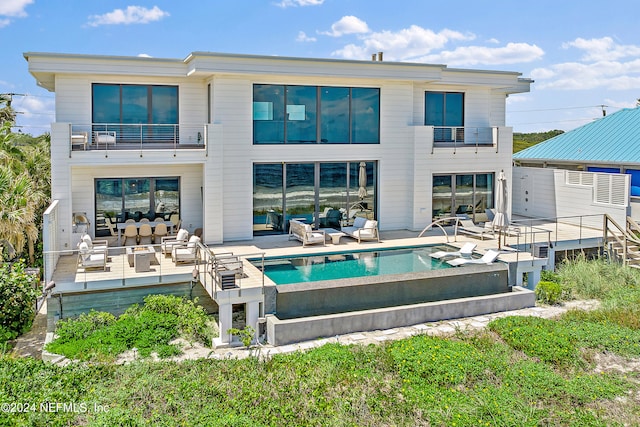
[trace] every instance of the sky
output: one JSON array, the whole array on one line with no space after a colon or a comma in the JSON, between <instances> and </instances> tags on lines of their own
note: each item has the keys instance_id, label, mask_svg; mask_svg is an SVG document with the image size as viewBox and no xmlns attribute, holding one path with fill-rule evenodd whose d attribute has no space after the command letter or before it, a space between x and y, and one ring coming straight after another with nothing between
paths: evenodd
<instances>
[{"instance_id":1,"label":"sky","mask_svg":"<svg viewBox=\"0 0 640 427\"><path fill-rule=\"evenodd\" d=\"M29 71L23 52L42 52L150 57L183 59L195 51L296 57L371 60L372 53L383 52L385 61L443 64L453 68L514 71L534 80L529 93L511 95L507 100L506 124L516 132L543 132L556 129L567 131L624 108L634 108L640 97L640 0L539 0L526 2L511 0L182 0L0 0L0 94L14 94L12 105L17 112L17 129L35 136L49 131L50 123L55 121L55 94L37 86Z\"/></svg>"}]
</instances>

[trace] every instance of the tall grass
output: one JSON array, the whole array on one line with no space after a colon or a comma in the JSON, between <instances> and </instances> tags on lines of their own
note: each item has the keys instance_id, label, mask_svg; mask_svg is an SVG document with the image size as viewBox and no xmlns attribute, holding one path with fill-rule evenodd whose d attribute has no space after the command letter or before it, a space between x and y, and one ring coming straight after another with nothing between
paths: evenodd
<instances>
[{"instance_id":1,"label":"tall grass","mask_svg":"<svg viewBox=\"0 0 640 427\"><path fill-rule=\"evenodd\" d=\"M608 300L622 298L626 300L630 291L634 292L640 285L640 270L629 267L600 258L593 260L587 260L583 254L572 260L565 260L558 268L557 275L565 290L569 292L572 297L580 299L595 299Z\"/></svg>"}]
</instances>

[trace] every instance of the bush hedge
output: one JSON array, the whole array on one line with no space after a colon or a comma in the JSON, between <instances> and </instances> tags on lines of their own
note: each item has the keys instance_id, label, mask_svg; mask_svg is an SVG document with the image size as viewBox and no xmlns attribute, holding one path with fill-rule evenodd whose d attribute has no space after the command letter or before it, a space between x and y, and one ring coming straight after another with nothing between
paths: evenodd
<instances>
[{"instance_id":1,"label":"bush hedge","mask_svg":"<svg viewBox=\"0 0 640 427\"><path fill-rule=\"evenodd\" d=\"M25 273L25 268L23 262L13 263L14 264L6 263L0 265L0 344L15 338L19 335L29 330L35 316L35 307L37 298L41 291L37 288L38 280L35 276Z\"/></svg>"}]
</instances>

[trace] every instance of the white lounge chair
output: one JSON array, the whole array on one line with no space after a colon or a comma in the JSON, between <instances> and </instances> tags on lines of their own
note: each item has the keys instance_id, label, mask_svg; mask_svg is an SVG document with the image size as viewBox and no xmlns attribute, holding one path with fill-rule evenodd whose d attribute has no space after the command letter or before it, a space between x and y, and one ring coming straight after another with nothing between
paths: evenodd
<instances>
[{"instance_id":1,"label":"white lounge chair","mask_svg":"<svg viewBox=\"0 0 640 427\"><path fill-rule=\"evenodd\" d=\"M310 244L322 243L324 245L326 244L325 239L325 231L321 229L319 230L313 230L310 224L305 224L299 221L291 219L289 223L289 241L292 237L301 241L304 247Z\"/></svg>"},{"instance_id":2,"label":"white lounge chair","mask_svg":"<svg viewBox=\"0 0 640 427\"><path fill-rule=\"evenodd\" d=\"M464 258L460 257L446 262L452 266L457 266L469 264L490 264L494 262L499 256L500 252L495 250L488 250L480 259L468 258Z\"/></svg>"},{"instance_id":3,"label":"white lounge chair","mask_svg":"<svg viewBox=\"0 0 640 427\"><path fill-rule=\"evenodd\" d=\"M189 263L194 262L198 259L199 253L197 245L201 239L193 234L189 240L186 244L178 245L174 245L172 248L172 259L175 264L182 263Z\"/></svg>"},{"instance_id":4,"label":"white lounge chair","mask_svg":"<svg viewBox=\"0 0 640 427\"><path fill-rule=\"evenodd\" d=\"M376 220L372 220L361 217L356 217L354 221L353 226L349 227L342 227L341 231L351 237L358 240L358 244L363 240L377 240L379 243L378 223Z\"/></svg>"},{"instance_id":5,"label":"white lounge chair","mask_svg":"<svg viewBox=\"0 0 640 427\"><path fill-rule=\"evenodd\" d=\"M474 224L471 219L466 219L458 218L459 225L458 223L457 230L460 232L474 237L478 237L484 240L486 234L491 236L487 238L494 238L494 232L492 228L481 227Z\"/></svg>"},{"instance_id":6,"label":"white lounge chair","mask_svg":"<svg viewBox=\"0 0 640 427\"><path fill-rule=\"evenodd\" d=\"M446 257L459 257L470 258L473 252L477 246L477 244L470 242L466 242L459 250L455 251L439 251L429 254L433 258L440 259Z\"/></svg>"},{"instance_id":7,"label":"white lounge chair","mask_svg":"<svg viewBox=\"0 0 640 427\"><path fill-rule=\"evenodd\" d=\"M189 238L188 231L184 229L180 229L175 236L166 236L161 238L162 250L163 254L170 255L172 251L173 246L178 246L186 244Z\"/></svg>"},{"instance_id":8,"label":"white lounge chair","mask_svg":"<svg viewBox=\"0 0 640 427\"><path fill-rule=\"evenodd\" d=\"M90 268L101 268L106 271L107 255L107 250L105 246L99 249L96 248L90 249L86 242L82 241L79 245L78 266L83 268L86 272Z\"/></svg>"}]
</instances>

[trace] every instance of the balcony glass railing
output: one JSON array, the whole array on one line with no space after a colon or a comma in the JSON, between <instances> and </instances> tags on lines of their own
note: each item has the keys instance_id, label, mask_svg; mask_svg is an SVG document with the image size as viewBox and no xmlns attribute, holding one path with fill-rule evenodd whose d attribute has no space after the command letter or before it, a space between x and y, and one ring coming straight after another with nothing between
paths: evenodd
<instances>
[{"instance_id":1,"label":"balcony glass railing","mask_svg":"<svg viewBox=\"0 0 640 427\"><path fill-rule=\"evenodd\" d=\"M69 131L69 141L71 151L101 150L164 149L182 149L205 148L207 144L207 125L165 124L124 124L94 123L92 124L71 124Z\"/></svg>"}]
</instances>

